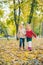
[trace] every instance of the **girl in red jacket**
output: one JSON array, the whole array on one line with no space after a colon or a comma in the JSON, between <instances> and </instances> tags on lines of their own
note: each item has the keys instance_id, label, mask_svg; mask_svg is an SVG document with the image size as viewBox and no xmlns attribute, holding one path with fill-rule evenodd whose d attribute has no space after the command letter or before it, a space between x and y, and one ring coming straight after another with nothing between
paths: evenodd
<instances>
[{"instance_id":1,"label":"girl in red jacket","mask_svg":"<svg viewBox=\"0 0 43 65\"><path fill-rule=\"evenodd\" d=\"M31 28L31 24L27 24L26 29L26 36L28 44L28 50L30 50L31 52L32 48L32 38L34 35L35 39L37 35L33 32Z\"/></svg>"}]
</instances>

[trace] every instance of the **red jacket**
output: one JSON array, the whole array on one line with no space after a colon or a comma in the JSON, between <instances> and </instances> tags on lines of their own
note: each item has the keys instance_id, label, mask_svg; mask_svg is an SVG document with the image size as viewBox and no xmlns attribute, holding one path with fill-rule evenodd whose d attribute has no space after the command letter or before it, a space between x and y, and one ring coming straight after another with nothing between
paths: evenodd
<instances>
[{"instance_id":1,"label":"red jacket","mask_svg":"<svg viewBox=\"0 0 43 65\"><path fill-rule=\"evenodd\" d=\"M36 35L32 30L30 31L26 31L26 37L32 38L32 36L36 37Z\"/></svg>"}]
</instances>

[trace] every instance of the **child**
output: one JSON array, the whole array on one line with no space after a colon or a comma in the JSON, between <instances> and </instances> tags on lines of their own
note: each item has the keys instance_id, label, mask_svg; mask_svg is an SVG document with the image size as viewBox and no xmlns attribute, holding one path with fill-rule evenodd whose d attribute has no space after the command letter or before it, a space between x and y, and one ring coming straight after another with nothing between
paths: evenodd
<instances>
[{"instance_id":1,"label":"child","mask_svg":"<svg viewBox=\"0 0 43 65\"><path fill-rule=\"evenodd\" d=\"M30 50L31 52L32 48L32 38L34 35L35 39L37 35L33 32L31 28L31 24L27 24L26 29L26 36L28 44L28 50Z\"/></svg>"},{"instance_id":2,"label":"child","mask_svg":"<svg viewBox=\"0 0 43 65\"><path fill-rule=\"evenodd\" d=\"M23 21L19 26L18 32L19 34L20 41L19 48L21 49L23 43L23 50L25 45L24 43L25 41L25 29L23 23Z\"/></svg>"}]
</instances>

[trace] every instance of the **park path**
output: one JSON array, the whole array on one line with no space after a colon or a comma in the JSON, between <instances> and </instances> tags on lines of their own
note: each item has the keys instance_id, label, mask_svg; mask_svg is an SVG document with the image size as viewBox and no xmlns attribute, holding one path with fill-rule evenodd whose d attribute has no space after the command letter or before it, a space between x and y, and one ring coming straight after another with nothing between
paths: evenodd
<instances>
[{"instance_id":1,"label":"park path","mask_svg":"<svg viewBox=\"0 0 43 65\"><path fill-rule=\"evenodd\" d=\"M25 43L26 47L25 46L25 50L20 50L19 47L19 41L13 40L0 40L0 65L43 65L43 38L41 38L37 40L35 39L33 39L33 50L32 51L28 51L27 48L27 43Z\"/></svg>"}]
</instances>

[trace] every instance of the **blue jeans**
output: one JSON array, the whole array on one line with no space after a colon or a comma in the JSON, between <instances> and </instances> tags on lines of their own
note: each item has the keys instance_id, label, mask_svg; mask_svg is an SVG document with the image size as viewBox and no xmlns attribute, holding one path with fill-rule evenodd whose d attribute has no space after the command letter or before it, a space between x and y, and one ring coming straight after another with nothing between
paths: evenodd
<instances>
[{"instance_id":1,"label":"blue jeans","mask_svg":"<svg viewBox=\"0 0 43 65\"><path fill-rule=\"evenodd\" d=\"M25 38L20 38L20 43L19 47L21 48L21 47L23 43L23 50L24 48L25 44L24 46Z\"/></svg>"}]
</instances>

